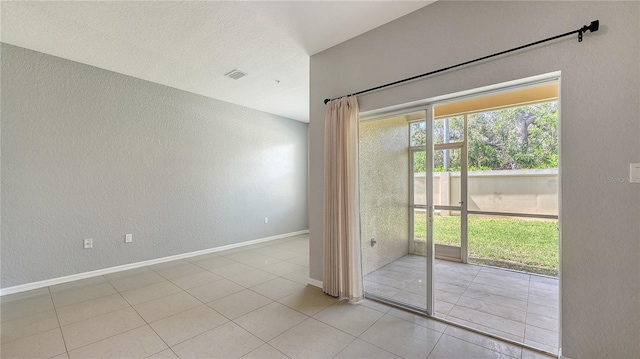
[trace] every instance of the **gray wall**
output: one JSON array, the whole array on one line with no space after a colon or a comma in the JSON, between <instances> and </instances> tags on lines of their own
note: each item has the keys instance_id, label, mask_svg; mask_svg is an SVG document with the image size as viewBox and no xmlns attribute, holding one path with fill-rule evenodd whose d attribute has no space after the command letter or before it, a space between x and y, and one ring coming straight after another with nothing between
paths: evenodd
<instances>
[{"instance_id":1,"label":"gray wall","mask_svg":"<svg viewBox=\"0 0 640 359\"><path fill-rule=\"evenodd\" d=\"M363 274L367 274L407 254L409 249L409 187L408 122L404 116L388 119L361 123L359 130L360 139L359 148L360 200L362 259ZM370 238L375 238L377 242L372 248Z\"/></svg>"},{"instance_id":2,"label":"gray wall","mask_svg":"<svg viewBox=\"0 0 640 359\"><path fill-rule=\"evenodd\" d=\"M1 197L2 224L1 231L1 286L5 287L140 261L199 250L308 229L307 200L307 124L268 114L18 47L2 44L1 119ZM94 248L86 251L82 246L82 238L93 238ZM125 233L133 233L133 243L124 244Z\"/></svg>"},{"instance_id":3,"label":"gray wall","mask_svg":"<svg viewBox=\"0 0 640 359\"><path fill-rule=\"evenodd\" d=\"M324 111L323 99L342 95L482 56L578 28L596 19L601 20L601 29L578 44L576 35L501 58L411 83L375 92L359 98L360 110L365 111L545 73L561 70L561 199L562 343L563 355L572 358L640 358L640 208L640 184L629 184L629 162L640 162L640 2L476 2L440 1L311 57L310 160L310 276L322 280L323 137Z\"/></svg>"}]
</instances>

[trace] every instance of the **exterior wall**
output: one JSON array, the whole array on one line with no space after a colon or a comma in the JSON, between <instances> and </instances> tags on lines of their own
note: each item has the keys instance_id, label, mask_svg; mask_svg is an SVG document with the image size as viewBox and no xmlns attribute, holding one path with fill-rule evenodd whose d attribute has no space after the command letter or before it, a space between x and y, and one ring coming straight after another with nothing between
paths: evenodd
<instances>
[{"instance_id":1,"label":"exterior wall","mask_svg":"<svg viewBox=\"0 0 640 359\"><path fill-rule=\"evenodd\" d=\"M640 162L640 2L484 1L438 1L417 11L311 57L309 148L310 168L310 274L313 279L322 280L324 111L323 99L336 97L469 60L576 29L596 19L600 19L600 31L585 35L584 42L577 42L577 36L560 39L519 52L409 83L369 93L358 98L361 111L368 111L561 70L560 109L560 149L561 325L562 355L571 358L639 358L640 351L640 185L629 182L629 163Z\"/></svg>"},{"instance_id":2,"label":"exterior wall","mask_svg":"<svg viewBox=\"0 0 640 359\"><path fill-rule=\"evenodd\" d=\"M407 254L409 249L409 216L408 207L409 189L408 124L404 116L395 118L368 122L360 124L360 175L362 259L363 273L366 274L383 266ZM375 238L377 242L372 248L370 243L370 238Z\"/></svg>"},{"instance_id":3,"label":"exterior wall","mask_svg":"<svg viewBox=\"0 0 640 359\"><path fill-rule=\"evenodd\" d=\"M557 170L509 170L507 171L474 171L468 172L468 188L470 201L467 206L469 210L501 212L558 215L558 175ZM460 172L442 173L434 173L434 203L445 205L458 205L461 199ZM414 194L416 203L426 203L426 182L425 175L416 172Z\"/></svg>"},{"instance_id":4,"label":"exterior wall","mask_svg":"<svg viewBox=\"0 0 640 359\"><path fill-rule=\"evenodd\" d=\"M1 287L7 287L303 230L307 230L307 124L276 116L18 47L2 44L1 122L1 213ZM83 238L93 238L93 249L82 249ZM124 243L125 233L133 233L133 243Z\"/></svg>"}]
</instances>

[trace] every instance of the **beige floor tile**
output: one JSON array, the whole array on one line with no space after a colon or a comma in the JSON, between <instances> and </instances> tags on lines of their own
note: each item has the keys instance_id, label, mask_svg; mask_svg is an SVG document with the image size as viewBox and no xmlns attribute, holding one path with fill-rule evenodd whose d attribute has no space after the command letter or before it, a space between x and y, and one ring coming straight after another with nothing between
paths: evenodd
<instances>
[{"instance_id":1,"label":"beige floor tile","mask_svg":"<svg viewBox=\"0 0 640 359\"><path fill-rule=\"evenodd\" d=\"M325 308L337 302L337 299L326 294L318 288L307 285L302 289L282 298L278 300L278 302L307 315L311 316Z\"/></svg>"},{"instance_id":2,"label":"beige floor tile","mask_svg":"<svg viewBox=\"0 0 640 359\"><path fill-rule=\"evenodd\" d=\"M235 262L231 264L210 269L210 271L222 277L226 278L235 275L250 271L255 269L254 267L241 263Z\"/></svg>"},{"instance_id":3,"label":"beige floor tile","mask_svg":"<svg viewBox=\"0 0 640 359\"><path fill-rule=\"evenodd\" d=\"M527 302L528 298L528 290L515 290L506 285L501 287L495 286L490 286L483 284L478 283L474 282L470 284L467 290L468 291L472 290L483 293L483 295L490 294L518 300Z\"/></svg>"},{"instance_id":4,"label":"beige floor tile","mask_svg":"<svg viewBox=\"0 0 640 359\"><path fill-rule=\"evenodd\" d=\"M185 261L182 261L173 265L158 269L150 268L166 279L170 280L178 278L203 271L204 269L201 267Z\"/></svg>"},{"instance_id":5,"label":"beige floor tile","mask_svg":"<svg viewBox=\"0 0 640 359\"><path fill-rule=\"evenodd\" d=\"M558 347L559 334L557 332L536 327L535 326L527 325L525 335L525 341L528 340L532 341L556 348Z\"/></svg>"},{"instance_id":6,"label":"beige floor tile","mask_svg":"<svg viewBox=\"0 0 640 359\"><path fill-rule=\"evenodd\" d=\"M461 296L447 291L441 291L435 290L434 294L435 300L439 301L443 301L455 304L459 300ZM426 297L426 292L421 291L415 294L419 294L422 297ZM409 288L405 288L405 291L410 291L410 286Z\"/></svg>"},{"instance_id":7,"label":"beige floor tile","mask_svg":"<svg viewBox=\"0 0 640 359\"><path fill-rule=\"evenodd\" d=\"M555 319L531 313L527 313L526 324L529 325L544 329L549 331L558 332L559 327L559 323L558 319Z\"/></svg>"},{"instance_id":8,"label":"beige floor tile","mask_svg":"<svg viewBox=\"0 0 640 359\"><path fill-rule=\"evenodd\" d=\"M54 305L49 294L30 297L24 299L20 299L0 304L0 314L2 322L13 320L21 317L28 316L42 312L48 311L54 309Z\"/></svg>"},{"instance_id":9,"label":"beige floor tile","mask_svg":"<svg viewBox=\"0 0 640 359\"><path fill-rule=\"evenodd\" d=\"M557 308L547 307L549 306L540 305L532 303L528 303L527 312L553 319L558 320L559 316L559 311Z\"/></svg>"},{"instance_id":10,"label":"beige floor tile","mask_svg":"<svg viewBox=\"0 0 640 359\"><path fill-rule=\"evenodd\" d=\"M282 276L283 278L288 279L297 283L305 285L309 282L309 269L305 267L302 267L302 269L286 274Z\"/></svg>"},{"instance_id":11,"label":"beige floor tile","mask_svg":"<svg viewBox=\"0 0 640 359\"><path fill-rule=\"evenodd\" d=\"M169 295L177 293L182 291L182 289L168 281L164 281L158 283L133 289L127 291L121 292L122 297L124 297L129 304L133 306L138 304L163 297Z\"/></svg>"},{"instance_id":12,"label":"beige floor tile","mask_svg":"<svg viewBox=\"0 0 640 359\"><path fill-rule=\"evenodd\" d=\"M7 295L0 296L0 304L3 305L7 304L11 302L15 302L17 300L25 300L29 298L32 298L44 296L50 296L50 290L46 287L36 289Z\"/></svg>"},{"instance_id":13,"label":"beige floor tile","mask_svg":"<svg viewBox=\"0 0 640 359\"><path fill-rule=\"evenodd\" d=\"M266 272L261 269L256 269L232 276L226 278L245 287L251 287L277 278L277 276Z\"/></svg>"},{"instance_id":14,"label":"beige floor tile","mask_svg":"<svg viewBox=\"0 0 640 359\"><path fill-rule=\"evenodd\" d=\"M366 292L373 293L377 295L386 297L391 298L401 290L381 284L364 280L363 285L364 283L364 288Z\"/></svg>"},{"instance_id":15,"label":"beige floor tile","mask_svg":"<svg viewBox=\"0 0 640 359\"><path fill-rule=\"evenodd\" d=\"M504 354L516 358L520 358L522 351L521 347L497 340L466 330L454 326L450 326L446 329L445 334L480 346L490 350Z\"/></svg>"},{"instance_id":16,"label":"beige floor tile","mask_svg":"<svg viewBox=\"0 0 640 359\"><path fill-rule=\"evenodd\" d=\"M446 335L443 335L440 339L428 358L433 359L444 358L442 359L457 358L474 358L479 359L484 358L509 359L513 359L513 357L473 344L457 338Z\"/></svg>"},{"instance_id":17,"label":"beige floor tile","mask_svg":"<svg viewBox=\"0 0 640 359\"><path fill-rule=\"evenodd\" d=\"M504 306L499 303L481 300L479 299L466 297L462 296L456 303L456 306L459 306L472 309L504 318L519 322L524 323L526 319L526 312Z\"/></svg>"},{"instance_id":18,"label":"beige floor tile","mask_svg":"<svg viewBox=\"0 0 640 359\"><path fill-rule=\"evenodd\" d=\"M220 358L239 358L247 354L263 344L263 342L233 322L229 322L220 326L179 344L171 348L182 359Z\"/></svg>"},{"instance_id":19,"label":"beige floor tile","mask_svg":"<svg viewBox=\"0 0 640 359\"><path fill-rule=\"evenodd\" d=\"M175 353L170 349L166 349L158 353L152 355L146 358L147 359L179 359Z\"/></svg>"},{"instance_id":20,"label":"beige floor tile","mask_svg":"<svg viewBox=\"0 0 640 359\"><path fill-rule=\"evenodd\" d=\"M299 253L279 248L272 245L266 245L261 247L257 248L250 249L251 252L271 257L278 259L283 260L299 256Z\"/></svg>"},{"instance_id":21,"label":"beige floor tile","mask_svg":"<svg viewBox=\"0 0 640 359\"><path fill-rule=\"evenodd\" d=\"M171 280L174 284L183 289L188 289L203 285L209 283L222 279L223 278L211 272L205 270L200 272L181 277Z\"/></svg>"},{"instance_id":22,"label":"beige floor tile","mask_svg":"<svg viewBox=\"0 0 640 359\"><path fill-rule=\"evenodd\" d=\"M61 307L86 301L118 293L110 283L106 282L89 286L85 286L62 291L56 291L51 294L53 301L56 307Z\"/></svg>"},{"instance_id":23,"label":"beige floor tile","mask_svg":"<svg viewBox=\"0 0 640 359\"><path fill-rule=\"evenodd\" d=\"M162 351L168 347L147 324L141 327L116 335L78 349L69 351L69 356L71 359L104 358L123 359L144 358Z\"/></svg>"},{"instance_id":24,"label":"beige floor tile","mask_svg":"<svg viewBox=\"0 0 640 359\"><path fill-rule=\"evenodd\" d=\"M63 326L101 315L129 307L129 305L125 299L119 294L113 294L107 296L94 299L83 302L62 307L56 309L57 315L61 325Z\"/></svg>"},{"instance_id":25,"label":"beige floor tile","mask_svg":"<svg viewBox=\"0 0 640 359\"><path fill-rule=\"evenodd\" d=\"M92 277L60 284L48 287L51 293L59 291L63 291L75 288L78 288L87 286L91 286L107 282L107 279L103 276L95 276L97 277Z\"/></svg>"},{"instance_id":26,"label":"beige floor tile","mask_svg":"<svg viewBox=\"0 0 640 359\"><path fill-rule=\"evenodd\" d=\"M250 290L246 289L208 303L209 306L229 319L234 319L254 310L262 307L272 302L272 300Z\"/></svg>"},{"instance_id":27,"label":"beige floor tile","mask_svg":"<svg viewBox=\"0 0 640 359\"><path fill-rule=\"evenodd\" d=\"M61 354L60 354L50 358L48 359L69 359L68 353L66 352Z\"/></svg>"},{"instance_id":28,"label":"beige floor tile","mask_svg":"<svg viewBox=\"0 0 640 359\"><path fill-rule=\"evenodd\" d=\"M546 282L536 281L532 275L532 279L530 282L530 289L541 289L554 292L558 292L559 290L559 283L557 279L554 279L553 282Z\"/></svg>"},{"instance_id":29,"label":"beige floor tile","mask_svg":"<svg viewBox=\"0 0 640 359\"><path fill-rule=\"evenodd\" d=\"M304 267L288 262L281 262L272 264L262 267L261 270L265 271L278 276L281 276L303 269Z\"/></svg>"},{"instance_id":30,"label":"beige floor tile","mask_svg":"<svg viewBox=\"0 0 640 359\"><path fill-rule=\"evenodd\" d=\"M545 296L529 295L528 301L533 304L542 305L556 309L556 311L559 306L559 298L557 293L554 294Z\"/></svg>"},{"instance_id":31,"label":"beige floor tile","mask_svg":"<svg viewBox=\"0 0 640 359\"><path fill-rule=\"evenodd\" d=\"M426 296L420 295L403 290L394 295L392 299L421 308L426 308Z\"/></svg>"},{"instance_id":32,"label":"beige floor tile","mask_svg":"<svg viewBox=\"0 0 640 359\"><path fill-rule=\"evenodd\" d=\"M513 340L517 342L523 342L524 338L523 336L519 336L508 333L492 327L483 326L483 325L465 320L450 316L446 316L446 319L451 321L462 326L479 330L495 335L499 337L508 339Z\"/></svg>"},{"instance_id":33,"label":"beige floor tile","mask_svg":"<svg viewBox=\"0 0 640 359\"><path fill-rule=\"evenodd\" d=\"M170 346L172 346L198 335L225 323L229 320L206 305L201 306L176 314L152 323L150 325L159 336Z\"/></svg>"},{"instance_id":34,"label":"beige floor tile","mask_svg":"<svg viewBox=\"0 0 640 359\"><path fill-rule=\"evenodd\" d=\"M337 359L399 359L401 358L389 352L375 346L360 339L356 339L350 344L335 357Z\"/></svg>"},{"instance_id":35,"label":"beige floor tile","mask_svg":"<svg viewBox=\"0 0 640 359\"><path fill-rule=\"evenodd\" d=\"M189 289L186 291L204 303L210 302L227 296L240 291L244 290L245 288L238 284L229 280L225 279L220 279L220 280L197 287Z\"/></svg>"},{"instance_id":36,"label":"beige floor tile","mask_svg":"<svg viewBox=\"0 0 640 359\"><path fill-rule=\"evenodd\" d=\"M136 305L133 307L147 323L150 323L198 306L202 303L197 299L185 292L181 292Z\"/></svg>"},{"instance_id":37,"label":"beige floor tile","mask_svg":"<svg viewBox=\"0 0 640 359\"><path fill-rule=\"evenodd\" d=\"M428 318L424 316L414 314L407 311L395 308L392 308L388 313L389 315L405 320L414 324L417 324L438 332L443 332L447 329L447 325L441 322Z\"/></svg>"},{"instance_id":38,"label":"beige floor tile","mask_svg":"<svg viewBox=\"0 0 640 359\"><path fill-rule=\"evenodd\" d=\"M546 297L552 300L558 300L559 291L558 288L554 288L550 290L549 289L539 288L532 286L530 286L529 291L529 295L539 296L542 297Z\"/></svg>"},{"instance_id":39,"label":"beige floor tile","mask_svg":"<svg viewBox=\"0 0 640 359\"><path fill-rule=\"evenodd\" d=\"M292 258L286 260L287 262L291 263L304 267L309 267L309 256L307 255L304 255L300 256Z\"/></svg>"},{"instance_id":40,"label":"beige floor tile","mask_svg":"<svg viewBox=\"0 0 640 359\"><path fill-rule=\"evenodd\" d=\"M354 336L358 336L361 334L383 316L384 313L371 309L363 305L355 304L351 304L346 301L340 301L326 308L313 316L316 319Z\"/></svg>"},{"instance_id":41,"label":"beige floor tile","mask_svg":"<svg viewBox=\"0 0 640 359\"><path fill-rule=\"evenodd\" d=\"M519 291L528 292L530 284L529 276L527 274L525 278L515 278L505 274L511 272L505 271L499 274L497 273L487 273L480 270L473 282L476 283L492 286L501 287L506 287Z\"/></svg>"},{"instance_id":42,"label":"beige floor tile","mask_svg":"<svg viewBox=\"0 0 640 359\"><path fill-rule=\"evenodd\" d=\"M280 262L280 260L267 256L247 251L240 252L225 256L228 258L255 268L260 268L276 263Z\"/></svg>"},{"instance_id":43,"label":"beige floor tile","mask_svg":"<svg viewBox=\"0 0 640 359\"><path fill-rule=\"evenodd\" d=\"M442 334L419 325L413 324L398 318L388 315L386 315L377 322L359 337L368 342L399 356L407 358L415 358L420 357L425 358L431 351Z\"/></svg>"},{"instance_id":44,"label":"beige floor tile","mask_svg":"<svg viewBox=\"0 0 640 359\"><path fill-rule=\"evenodd\" d=\"M108 279L110 281L119 278L127 277L141 274L145 273L152 272L147 265L143 267L140 267L123 271L116 272L104 275L104 277Z\"/></svg>"},{"instance_id":45,"label":"beige floor tile","mask_svg":"<svg viewBox=\"0 0 640 359\"><path fill-rule=\"evenodd\" d=\"M69 351L101 340L109 337L141 326L145 324L141 317L131 308L126 308L121 310L87 319L79 322L63 326L62 330L67 348Z\"/></svg>"},{"instance_id":46,"label":"beige floor tile","mask_svg":"<svg viewBox=\"0 0 640 359\"><path fill-rule=\"evenodd\" d=\"M290 329L273 339L268 343L291 358L333 358L355 339L355 337L341 331L312 318L310 318Z\"/></svg>"},{"instance_id":47,"label":"beige floor tile","mask_svg":"<svg viewBox=\"0 0 640 359\"><path fill-rule=\"evenodd\" d=\"M494 294L484 291L469 288L465 291L464 296L469 298L473 298L490 302L499 303L504 306L519 310L527 310L527 299L523 300L515 299L499 295Z\"/></svg>"},{"instance_id":48,"label":"beige floor tile","mask_svg":"<svg viewBox=\"0 0 640 359\"><path fill-rule=\"evenodd\" d=\"M500 328L500 330L517 336L524 336L524 330L525 326L524 322L515 321L494 315L486 313L480 311L459 306L455 306L449 313L449 317L454 317L485 326L493 328Z\"/></svg>"},{"instance_id":49,"label":"beige floor tile","mask_svg":"<svg viewBox=\"0 0 640 359\"><path fill-rule=\"evenodd\" d=\"M267 341L273 338L308 318L307 316L278 303L274 302L246 314L233 321L262 340Z\"/></svg>"},{"instance_id":50,"label":"beige floor tile","mask_svg":"<svg viewBox=\"0 0 640 359\"><path fill-rule=\"evenodd\" d=\"M358 301L358 305L362 305L371 309L373 309L383 313L386 313L390 311L393 307L390 306L380 302L374 301L366 298L359 302Z\"/></svg>"},{"instance_id":51,"label":"beige floor tile","mask_svg":"<svg viewBox=\"0 0 640 359\"><path fill-rule=\"evenodd\" d=\"M18 339L54 329L59 327L58 321L55 310L49 310L47 311L25 316L9 321L2 322L1 327L1 342L4 343L9 341Z\"/></svg>"},{"instance_id":52,"label":"beige floor tile","mask_svg":"<svg viewBox=\"0 0 640 359\"><path fill-rule=\"evenodd\" d=\"M216 268L238 263L230 259L216 255L212 257L195 261L192 262L192 263L205 269L210 271Z\"/></svg>"},{"instance_id":53,"label":"beige floor tile","mask_svg":"<svg viewBox=\"0 0 640 359\"><path fill-rule=\"evenodd\" d=\"M442 301L435 300L435 306L434 304L435 315L440 317L447 316L453 308L454 304Z\"/></svg>"},{"instance_id":54,"label":"beige floor tile","mask_svg":"<svg viewBox=\"0 0 640 359\"><path fill-rule=\"evenodd\" d=\"M51 330L5 343L1 344L0 355L3 359L18 358L28 358L32 359L39 358L49 358L66 352L66 350L62 335L59 328L56 328Z\"/></svg>"},{"instance_id":55,"label":"beige floor tile","mask_svg":"<svg viewBox=\"0 0 640 359\"><path fill-rule=\"evenodd\" d=\"M246 355L241 358L243 359L288 359L289 357L279 351L268 344L263 344L263 345L254 350Z\"/></svg>"},{"instance_id":56,"label":"beige floor tile","mask_svg":"<svg viewBox=\"0 0 640 359\"><path fill-rule=\"evenodd\" d=\"M395 279L375 274L369 274L364 277L365 281L376 283L401 290L410 283L407 281L399 281Z\"/></svg>"},{"instance_id":57,"label":"beige floor tile","mask_svg":"<svg viewBox=\"0 0 640 359\"><path fill-rule=\"evenodd\" d=\"M110 279L110 283L120 292L122 292L162 282L167 281L167 280L158 274L152 271L148 271L130 276L123 277L119 277L115 279Z\"/></svg>"},{"instance_id":58,"label":"beige floor tile","mask_svg":"<svg viewBox=\"0 0 640 359\"><path fill-rule=\"evenodd\" d=\"M282 278L276 278L276 279L260 284L251 288L254 291L260 294L275 300L279 299L305 287L304 285Z\"/></svg>"}]
</instances>

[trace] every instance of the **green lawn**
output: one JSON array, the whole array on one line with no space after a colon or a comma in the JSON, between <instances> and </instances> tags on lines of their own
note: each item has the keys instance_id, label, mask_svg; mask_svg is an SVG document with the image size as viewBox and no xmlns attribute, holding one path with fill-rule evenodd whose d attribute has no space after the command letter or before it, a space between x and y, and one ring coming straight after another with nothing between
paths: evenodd
<instances>
[{"instance_id":1,"label":"green lawn","mask_svg":"<svg viewBox=\"0 0 640 359\"><path fill-rule=\"evenodd\" d=\"M469 261L477 263L522 270L529 272L554 276L558 275L558 242L557 221L533 220L527 220L512 218L491 218L470 216L468 221L469 233ZM434 238L436 244L460 245L460 217L454 216L434 216ZM426 227L425 214L415 214L415 240L424 241L426 237Z\"/></svg>"}]
</instances>

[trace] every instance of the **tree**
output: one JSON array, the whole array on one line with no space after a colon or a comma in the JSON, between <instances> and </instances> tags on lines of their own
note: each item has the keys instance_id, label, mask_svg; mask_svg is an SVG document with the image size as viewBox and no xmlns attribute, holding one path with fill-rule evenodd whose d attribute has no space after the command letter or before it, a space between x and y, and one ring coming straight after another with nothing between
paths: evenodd
<instances>
[{"instance_id":1,"label":"tree","mask_svg":"<svg viewBox=\"0 0 640 359\"><path fill-rule=\"evenodd\" d=\"M468 149L468 165L470 170L558 168L558 139L557 102L547 102L468 115L467 145ZM434 143L458 142L463 140L464 132L463 115L451 118L434 120ZM460 150L448 150L434 152L434 171L444 171L447 151L449 161L448 166L449 170L459 171L461 166ZM426 133L425 122L411 123L411 146L421 146L426 144ZM425 172L426 164L424 152L415 154L414 172ZM444 135L447 128L449 134Z\"/></svg>"}]
</instances>

